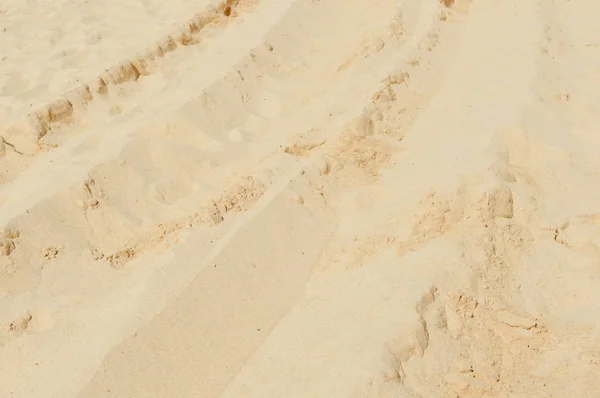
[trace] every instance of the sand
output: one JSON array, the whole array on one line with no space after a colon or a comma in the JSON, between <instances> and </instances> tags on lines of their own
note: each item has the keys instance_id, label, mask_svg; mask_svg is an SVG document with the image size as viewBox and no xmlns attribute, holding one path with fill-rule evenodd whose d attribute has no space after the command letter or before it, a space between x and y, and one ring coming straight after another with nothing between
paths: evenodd
<instances>
[{"instance_id":1,"label":"sand","mask_svg":"<svg viewBox=\"0 0 600 398\"><path fill-rule=\"evenodd\" d=\"M213 397L217 398L346 397L599 397L600 352L600 142L600 46L597 30L598 3L587 0L253 0L54 2L6 0L0 7L0 210L0 397Z\"/></svg>"}]
</instances>

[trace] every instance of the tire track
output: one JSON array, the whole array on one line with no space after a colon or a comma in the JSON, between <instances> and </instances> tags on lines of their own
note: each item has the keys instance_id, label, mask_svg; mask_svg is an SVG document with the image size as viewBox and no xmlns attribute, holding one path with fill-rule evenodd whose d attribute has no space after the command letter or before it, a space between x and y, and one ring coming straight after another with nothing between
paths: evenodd
<instances>
[{"instance_id":1,"label":"tire track","mask_svg":"<svg viewBox=\"0 0 600 398\"><path fill-rule=\"evenodd\" d=\"M167 339L164 335L164 328L160 326L152 326L155 322L159 324L178 325L186 324L185 328L190 328L186 321L178 315L182 312L176 309L183 303L175 302L172 306L136 335L132 337L114 350L104 363L102 370L85 390L81 396L103 396L105 390L113 391L126 395L142 394L143 388L142 383L123 383L122 372L125 372L132 377L145 377L149 374L158 374L163 372L165 368L172 368L171 361L181 357L184 362L188 360L188 355L183 353L175 355L175 359L171 355L163 360L156 361L157 366L152 366L152 370L146 367L142 368L141 364L132 364L127 361L130 352L146 351L147 341L152 341L153 350L157 347L167 347ZM226 375L210 376L210 369L204 367L198 371L201 376L195 375L191 378L201 377L212 380L211 383L194 383L192 390L186 390L186 387L176 386L162 386L160 387L170 391L175 388L178 394L201 394L205 396L213 396L224 385L221 380L232 376ZM329 185L337 185L333 181L339 179L340 175L335 172L330 172L327 164L319 163L320 177L312 177L309 181L314 190L318 190L325 203L329 203ZM341 145L344 153L345 131L354 130L355 121L351 120L357 116L353 109L352 113L341 118L338 122L347 127L322 137L328 141L326 146L330 148L320 155L326 155L332 152ZM225 367L229 369L235 369L241 365L230 362L232 357L237 358L240 354L237 349L235 354L220 354L213 356L217 358L214 363L216 367ZM428 54L432 44L439 44L429 38L425 37L416 50L420 54ZM257 338L249 326L244 323L239 326L249 341L255 342ZM249 323L256 328L256 325L266 326L268 331L273 320L265 321L260 317ZM201 278L197 278L189 292L190 297L182 300L188 303L193 295L191 291L203 291L196 286L202 283ZM298 162L302 165L306 162L300 157L289 157L279 154L274 157L285 156L281 159L294 159L294 165ZM352 163L356 160L362 161L362 155L351 153L348 157L348 162ZM423 75L431 77L440 71L433 67ZM214 342L209 350L218 351L221 347L220 343ZM252 296L244 296L244 302L252 302ZM217 320L211 327L219 330L220 324ZM311 155L317 163L320 156L313 152ZM395 64L405 64L407 60L396 60ZM376 58L369 60L376 65L380 61ZM195 353L204 344L200 344L193 349ZM424 55L421 59L424 63L430 60ZM381 166L376 162L372 165L374 169ZM384 77L384 83L389 84L389 78ZM392 107L388 112L392 113L396 110ZM302 197L296 199L303 204ZM246 353L248 349L244 348L241 353ZM389 51L398 51L392 47ZM262 337L258 337L258 341L262 341ZM422 99L425 103L428 97ZM399 73L392 73L396 77ZM201 326L198 330L205 330ZM255 347L259 343L252 343ZM363 101L362 108L366 105ZM127 367L122 366L127 362ZM243 394L248 394L247 389ZM411 51L408 55L414 55ZM428 95L434 95L431 91ZM196 356L202 354L197 352ZM410 64L410 56L408 60Z\"/></svg>"}]
</instances>

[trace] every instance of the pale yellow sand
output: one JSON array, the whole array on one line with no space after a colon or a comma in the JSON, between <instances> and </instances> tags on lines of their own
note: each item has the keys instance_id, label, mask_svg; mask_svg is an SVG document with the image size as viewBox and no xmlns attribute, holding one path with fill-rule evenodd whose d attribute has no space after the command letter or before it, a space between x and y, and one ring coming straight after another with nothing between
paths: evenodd
<instances>
[{"instance_id":1,"label":"pale yellow sand","mask_svg":"<svg viewBox=\"0 0 600 398\"><path fill-rule=\"evenodd\" d=\"M393 0L308 0L33 2L10 0L0 5L0 224L0 397L328 397L597 397L600 362L600 76L599 5L593 1Z\"/></svg>"}]
</instances>

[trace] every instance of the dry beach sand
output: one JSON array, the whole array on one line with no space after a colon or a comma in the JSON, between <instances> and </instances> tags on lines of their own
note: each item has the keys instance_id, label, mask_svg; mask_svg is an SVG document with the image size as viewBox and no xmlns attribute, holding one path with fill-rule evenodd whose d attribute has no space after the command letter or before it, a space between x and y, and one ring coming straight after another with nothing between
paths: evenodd
<instances>
[{"instance_id":1,"label":"dry beach sand","mask_svg":"<svg viewBox=\"0 0 600 398\"><path fill-rule=\"evenodd\" d=\"M6 1L0 4L0 281L0 397L218 397L222 398L529 397L600 397L600 81L600 3L590 0L202 0Z\"/></svg>"}]
</instances>

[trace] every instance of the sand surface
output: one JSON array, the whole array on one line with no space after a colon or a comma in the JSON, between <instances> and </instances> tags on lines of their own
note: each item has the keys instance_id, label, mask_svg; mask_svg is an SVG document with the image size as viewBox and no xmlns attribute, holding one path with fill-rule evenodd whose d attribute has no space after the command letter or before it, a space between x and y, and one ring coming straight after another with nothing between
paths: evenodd
<instances>
[{"instance_id":1,"label":"sand surface","mask_svg":"<svg viewBox=\"0 0 600 398\"><path fill-rule=\"evenodd\" d=\"M0 386L0 397L53 398L145 397L262 398L349 397L600 397L600 129L600 3L589 0L190 0L28 1L6 0L0 6Z\"/></svg>"}]
</instances>

